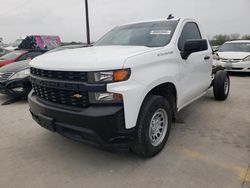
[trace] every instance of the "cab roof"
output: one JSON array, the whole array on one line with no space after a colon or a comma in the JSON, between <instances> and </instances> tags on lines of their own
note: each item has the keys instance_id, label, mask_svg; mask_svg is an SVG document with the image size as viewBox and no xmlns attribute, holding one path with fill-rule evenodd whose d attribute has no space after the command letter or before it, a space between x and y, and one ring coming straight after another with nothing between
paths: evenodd
<instances>
[{"instance_id":1,"label":"cab roof","mask_svg":"<svg viewBox=\"0 0 250 188\"><path fill-rule=\"evenodd\" d=\"M118 26L123 26L135 24L147 23L154 22L170 21L176 21L185 20L189 18L177 18L167 19L167 17L164 19L157 19L149 20L139 21L123 24L122 24ZM194 19L190 19L188 20L192 20Z\"/></svg>"},{"instance_id":2,"label":"cab roof","mask_svg":"<svg viewBox=\"0 0 250 188\"><path fill-rule=\"evenodd\" d=\"M229 41L225 43L250 43L250 40L235 40L233 41Z\"/></svg>"}]
</instances>

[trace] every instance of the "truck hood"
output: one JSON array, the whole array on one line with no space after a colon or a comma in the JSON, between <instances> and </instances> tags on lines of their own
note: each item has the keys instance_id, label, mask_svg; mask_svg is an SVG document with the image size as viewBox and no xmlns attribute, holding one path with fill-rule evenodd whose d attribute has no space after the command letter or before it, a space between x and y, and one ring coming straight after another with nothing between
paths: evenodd
<instances>
[{"instance_id":1,"label":"truck hood","mask_svg":"<svg viewBox=\"0 0 250 188\"><path fill-rule=\"evenodd\" d=\"M219 57L223 59L237 59L241 60L250 55L250 53L248 52L218 52Z\"/></svg>"},{"instance_id":2,"label":"truck hood","mask_svg":"<svg viewBox=\"0 0 250 188\"><path fill-rule=\"evenodd\" d=\"M56 70L65 71L63 70L72 71L89 71L106 70L119 69L123 68L123 66L127 58L147 52L154 50L156 48L151 48L139 46L93 46L95 47L90 47L75 49L66 50L52 53L45 54L36 58L31 61L30 65L35 68L43 69L48 70Z\"/></svg>"}]
</instances>

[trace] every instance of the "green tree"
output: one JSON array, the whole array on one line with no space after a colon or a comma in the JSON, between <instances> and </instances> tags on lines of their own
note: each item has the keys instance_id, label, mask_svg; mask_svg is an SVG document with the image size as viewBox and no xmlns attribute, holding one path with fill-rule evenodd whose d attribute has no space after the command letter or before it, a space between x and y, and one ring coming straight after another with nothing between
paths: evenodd
<instances>
[{"instance_id":1,"label":"green tree","mask_svg":"<svg viewBox=\"0 0 250 188\"><path fill-rule=\"evenodd\" d=\"M246 40L250 40L250 35L243 35L241 39Z\"/></svg>"},{"instance_id":2,"label":"green tree","mask_svg":"<svg viewBox=\"0 0 250 188\"><path fill-rule=\"evenodd\" d=\"M229 35L223 34L225 35L221 34L220 34L213 36L213 37L211 41L211 45L215 46L220 45L221 45L227 41L231 40L231 36Z\"/></svg>"},{"instance_id":3,"label":"green tree","mask_svg":"<svg viewBox=\"0 0 250 188\"><path fill-rule=\"evenodd\" d=\"M233 33L235 34L230 34L230 36L231 40L235 40L240 39L241 35L237 33Z\"/></svg>"}]
</instances>

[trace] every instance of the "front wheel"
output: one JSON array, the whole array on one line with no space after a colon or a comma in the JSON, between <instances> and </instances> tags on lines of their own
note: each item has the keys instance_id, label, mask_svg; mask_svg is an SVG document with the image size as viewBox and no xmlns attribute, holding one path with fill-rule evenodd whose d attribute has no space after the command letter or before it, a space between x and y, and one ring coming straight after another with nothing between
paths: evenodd
<instances>
[{"instance_id":1,"label":"front wheel","mask_svg":"<svg viewBox=\"0 0 250 188\"><path fill-rule=\"evenodd\" d=\"M172 112L170 104L164 97L152 95L149 95L145 100L142 106L139 116L137 124L137 133L134 145L133 144L132 150L139 155L143 157L153 157L161 151L165 145L169 136L170 131L172 122Z\"/></svg>"},{"instance_id":2,"label":"front wheel","mask_svg":"<svg viewBox=\"0 0 250 188\"><path fill-rule=\"evenodd\" d=\"M213 83L213 90L215 99L221 101L226 100L229 94L230 88L230 81L229 74L225 71L221 71L223 70L216 72Z\"/></svg>"}]
</instances>

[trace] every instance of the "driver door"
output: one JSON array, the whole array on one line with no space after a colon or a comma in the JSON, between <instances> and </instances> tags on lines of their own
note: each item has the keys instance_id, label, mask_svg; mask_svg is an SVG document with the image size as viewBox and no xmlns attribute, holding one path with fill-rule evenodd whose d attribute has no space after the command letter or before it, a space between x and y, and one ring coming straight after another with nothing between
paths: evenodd
<instances>
[{"instance_id":1,"label":"driver door","mask_svg":"<svg viewBox=\"0 0 250 188\"><path fill-rule=\"evenodd\" d=\"M181 58L180 67L180 81L182 97L180 106L182 106L189 103L194 99L198 97L207 90L211 83L211 72L212 68L211 55L211 49L206 49L208 50L196 52L191 54L186 60ZM180 52L184 51L184 45L187 40L198 39L203 39L197 24L193 22L187 22L184 26L178 42L178 47Z\"/></svg>"}]
</instances>

